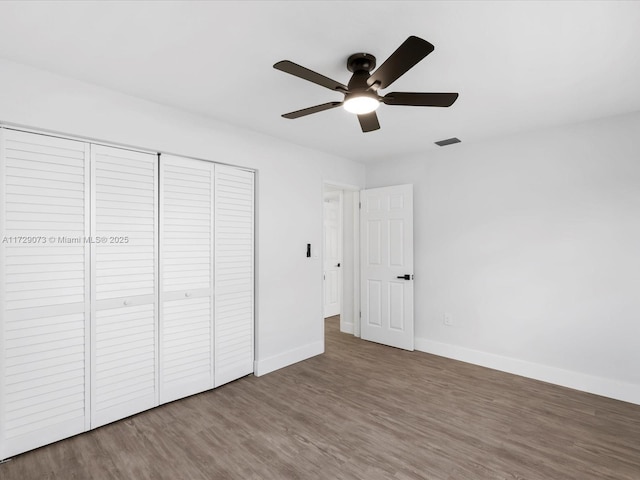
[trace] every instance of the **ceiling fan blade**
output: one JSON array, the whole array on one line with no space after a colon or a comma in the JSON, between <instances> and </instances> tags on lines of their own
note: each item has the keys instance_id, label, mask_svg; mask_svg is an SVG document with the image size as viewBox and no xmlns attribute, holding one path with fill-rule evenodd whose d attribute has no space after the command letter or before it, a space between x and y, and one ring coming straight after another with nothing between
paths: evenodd
<instances>
[{"instance_id":1,"label":"ceiling fan blade","mask_svg":"<svg viewBox=\"0 0 640 480\"><path fill-rule=\"evenodd\" d=\"M428 42L416 36L411 36L401 44L399 48L375 71L367 81L368 85L372 86L377 83L380 89L386 88L434 50L434 46Z\"/></svg>"},{"instance_id":2,"label":"ceiling fan blade","mask_svg":"<svg viewBox=\"0 0 640 480\"><path fill-rule=\"evenodd\" d=\"M282 117L289 119L294 119L315 113L334 108L340 106L344 102L330 102L288 113L282 115Z\"/></svg>"},{"instance_id":3,"label":"ceiling fan blade","mask_svg":"<svg viewBox=\"0 0 640 480\"><path fill-rule=\"evenodd\" d=\"M358 115L358 119L360 123L363 132L368 132L380 129L380 127L377 116L375 111L370 113Z\"/></svg>"},{"instance_id":4,"label":"ceiling fan blade","mask_svg":"<svg viewBox=\"0 0 640 480\"><path fill-rule=\"evenodd\" d=\"M347 86L313 71L287 60L283 60L273 65L275 69L282 71L332 90L345 91L349 90Z\"/></svg>"},{"instance_id":5,"label":"ceiling fan blade","mask_svg":"<svg viewBox=\"0 0 640 480\"><path fill-rule=\"evenodd\" d=\"M422 106L443 107L449 107L455 102L458 97L458 93L421 93L399 92L392 92L381 98L382 102L388 105Z\"/></svg>"}]
</instances>

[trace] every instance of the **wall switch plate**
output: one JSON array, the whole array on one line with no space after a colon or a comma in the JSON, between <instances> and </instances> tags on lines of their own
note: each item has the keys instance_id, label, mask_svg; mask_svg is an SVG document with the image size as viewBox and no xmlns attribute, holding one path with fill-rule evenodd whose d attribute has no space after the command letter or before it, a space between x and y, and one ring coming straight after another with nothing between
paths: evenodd
<instances>
[{"instance_id":1,"label":"wall switch plate","mask_svg":"<svg viewBox=\"0 0 640 480\"><path fill-rule=\"evenodd\" d=\"M443 321L444 325L449 326L453 326L453 324L452 315L449 313L444 313L443 316Z\"/></svg>"}]
</instances>

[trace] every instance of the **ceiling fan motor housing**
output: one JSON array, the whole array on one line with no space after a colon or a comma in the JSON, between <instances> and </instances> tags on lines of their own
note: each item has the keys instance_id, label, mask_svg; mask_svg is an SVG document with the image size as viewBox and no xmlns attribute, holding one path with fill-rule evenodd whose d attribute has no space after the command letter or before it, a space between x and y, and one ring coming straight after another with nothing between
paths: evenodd
<instances>
[{"instance_id":1,"label":"ceiling fan motor housing","mask_svg":"<svg viewBox=\"0 0 640 480\"><path fill-rule=\"evenodd\" d=\"M347 61L347 67L350 72L357 72L361 71L370 72L375 68L376 64L376 59L373 55L366 53L357 53L350 56Z\"/></svg>"},{"instance_id":2,"label":"ceiling fan motor housing","mask_svg":"<svg viewBox=\"0 0 640 480\"><path fill-rule=\"evenodd\" d=\"M348 88L347 99L354 94L359 95L363 94L368 91L370 87L367 82L370 76L370 72L375 68L375 57L372 55L364 53L358 53L350 56L347 62L347 67L353 74L348 83Z\"/></svg>"}]
</instances>

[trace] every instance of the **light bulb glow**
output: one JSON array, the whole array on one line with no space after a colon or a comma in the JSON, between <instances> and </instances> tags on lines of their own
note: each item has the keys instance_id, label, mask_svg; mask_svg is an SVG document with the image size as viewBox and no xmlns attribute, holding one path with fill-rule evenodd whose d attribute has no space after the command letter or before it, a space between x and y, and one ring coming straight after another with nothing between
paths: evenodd
<instances>
[{"instance_id":1,"label":"light bulb glow","mask_svg":"<svg viewBox=\"0 0 640 480\"><path fill-rule=\"evenodd\" d=\"M349 112L360 115L370 113L374 111L379 107L380 103L377 99L371 96L356 96L345 100L343 105L344 109Z\"/></svg>"}]
</instances>

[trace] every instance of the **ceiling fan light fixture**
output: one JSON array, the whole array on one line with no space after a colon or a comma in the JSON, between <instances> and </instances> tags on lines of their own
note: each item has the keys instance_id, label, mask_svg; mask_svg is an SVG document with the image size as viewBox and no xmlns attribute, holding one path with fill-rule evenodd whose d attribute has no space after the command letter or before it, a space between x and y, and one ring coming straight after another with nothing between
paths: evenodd
<instances>
[{"instance_id":1,"label":"ceiling fan light fixture","mask_svg":"<svg viewBox=\"0 0 640 480\"><path fill-rule=\"evenodd\" d=\"M379 107L380 103L378 99L373 96L367 95L354 95L356 96L351 96L344 101L343 106L345 110L349 112L357 115L366 114L370 113L374 111Z\"/></svg>"}]
</instances>

